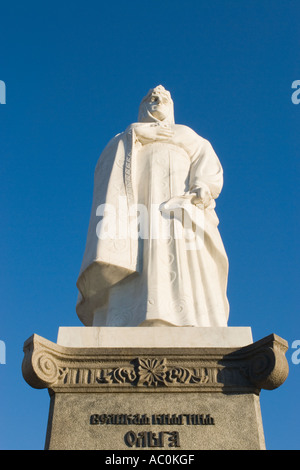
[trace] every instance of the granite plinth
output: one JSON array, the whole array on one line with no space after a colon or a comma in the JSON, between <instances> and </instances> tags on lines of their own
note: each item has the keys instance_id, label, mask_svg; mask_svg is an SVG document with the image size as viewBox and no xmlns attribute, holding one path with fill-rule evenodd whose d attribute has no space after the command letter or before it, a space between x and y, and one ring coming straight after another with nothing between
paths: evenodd
<instances>
[{"instance_id":1,"label":"granite plinth","mask_svg":"<svg viewBox=\"0 0 300 470\"><path fill-rule=\"evenodd\" d=\"M54 395L51 399L50 417L45 449L54 450L165 450L171 451L186 450L265 450L265 444L259 400L255 394L230 394L225 397L220 394L211 393L201 394L197 392L188 394L177 392L155 393L150 394L142 392L134 395L115 393L104 394L90 393L77 394L71 393Z\"/></svg>"},{"instance_id":2,"label":"granite plinth","mask_svg":"<svg viewBox=\"0 0 300 470\"><path fill-rule=\"evenodd\" d=\"M225 346L224 334L215 347L196 345L191 346L194 340L188 341L188 332L182 331L184 339L174 347L168 346L170 328L160 328L159 334L166 337L159 347L154 345L152 328L148 328L148 342L142 346L139 342L143 336L136 327L136 342L131 337L131 332L125 327L122 334L128 339L116 341L116 337L109 342L110 331L105 332L107 343L97 347L93 342L99 340L99 332L86 332L85 340L79 331L60 331L57 341L72 344L71 337L76 347L57 344L35 335L28 339L24 346L23 374L26 381L35 388L48 388L51 400L45 449L138 450L151 450L252 449L265 449L264 437L259 398L261 389L271 390L281 385L288 375L288 366L285 354L287 347L286 341L273 334L253 343L250 335L250 343L243 346ZM215 333L207 331L206 340L209 345L209 334L212 339ZM180 336L180 327L175 334Z\"/></svg>"}]
</instances>

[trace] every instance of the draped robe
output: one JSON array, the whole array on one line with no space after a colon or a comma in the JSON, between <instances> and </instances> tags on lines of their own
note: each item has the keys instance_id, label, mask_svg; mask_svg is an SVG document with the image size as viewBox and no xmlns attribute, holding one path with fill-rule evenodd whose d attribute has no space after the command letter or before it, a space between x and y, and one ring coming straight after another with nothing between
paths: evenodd
<instances>
[{"instance_id":1,"label":"draped robe","mask_svg":"<svg viewBox=\"0 0 300 470\"><path fill-rule=\"evenodd\" d=\"M172 123L173 136L166 142L156 141L142 144L137 137L137 126L164 125L160 122L148 123L139 122L130 125L128 129L111 140L101 155L95 169L93 201L85 251L77 283L79 294L76 309L79 317L86 326L137 326L141 325L206 326L227 326L229 307L226 293L228 272L228 261L218 228L218 218L215 212L215 199L219 196L223 183L223 172L219 160L210 143L186 126ZM187 249L187 240L182 236L176 237L175 225L179 223L175 216L169 220L169 237L152 237L151 228L166 216L165 207L174 200L177 204L186 203L192 210L187 212L196 224L195 214L200 215L201 243L194 249ZM206 207L192 204L191 191L200 187L208 189L212 197L210 204ZM148 219L143 226L142 237L138 206L145 208Z\"/></svg>"}]
</instances>

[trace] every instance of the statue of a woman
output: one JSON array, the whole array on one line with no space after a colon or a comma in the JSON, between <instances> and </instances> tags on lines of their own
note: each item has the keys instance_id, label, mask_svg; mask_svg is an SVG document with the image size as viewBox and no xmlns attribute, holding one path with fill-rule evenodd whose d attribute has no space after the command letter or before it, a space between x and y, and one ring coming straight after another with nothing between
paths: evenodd
<instances>
[{"instance_id":1,"label":"statue of a woman","mask_svg":"<svg viewBox=\"0 0 300 470\"><path fill-rule=\"evenodd\" d=\"M226 294L228 273L228 261L218 229L218 219L215 212L215 200L220 194L223 183L223 173L221 165L210 143L188 127L174 123L173 103L169 92L159 86L149 91L141 103L138 121L112 139L102 153L95 169L93 202L85 252L78 280L79 297L76 309L80 319L86 326L227 326L229 307Z\"/></svg>"}]
</instances>

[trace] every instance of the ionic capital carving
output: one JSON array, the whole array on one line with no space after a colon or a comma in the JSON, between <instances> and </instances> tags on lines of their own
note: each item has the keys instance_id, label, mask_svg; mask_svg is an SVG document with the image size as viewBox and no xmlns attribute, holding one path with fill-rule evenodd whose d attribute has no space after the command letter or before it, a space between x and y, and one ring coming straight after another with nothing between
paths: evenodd
<instances>
[{"instance_id":1,"label":"ionic capital carving","mask_svg":"<svg viewBox=\"0 0 300 470\"><path fill-rule=\"evenodd\" d=\"M89 391L98 392L113 391L128 392L135 388L139 391L150 391L154 389L161 391L195 391L206 392L259 393L261 389L271 390L278 387L286 380L288 373L288 365L285 355L287 348L286 341L273 334L246 347L237 349L229 348L188 348L184 349L144 348L68 348L60 346L34 334L24 345L23 375L26 381L34 388L46 388L56 391Z\"/></svg>"}]
</instances>

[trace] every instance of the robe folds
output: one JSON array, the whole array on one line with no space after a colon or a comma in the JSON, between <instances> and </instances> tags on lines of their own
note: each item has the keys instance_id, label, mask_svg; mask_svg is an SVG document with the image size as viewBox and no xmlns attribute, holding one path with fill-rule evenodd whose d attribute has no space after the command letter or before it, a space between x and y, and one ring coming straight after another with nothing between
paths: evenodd
<instances>
[{"instance_id":1,"label":"robe folds","mask_svg":"<svg viewBox=\"0 0 300 470\"><path fill-rule=\"evenodd\" d=\"M218 158L209 142L184 125L172 124L173 136L167 141L152 141L143 145L137 137L137 127L159 125L139 122L129 126L127 130L113 138L101 154L95 169L93 200L85 250L77 284L79 293L76 311L81 321L88 326L149 326L153 325L194 326L227 326L229 307L227 296L228 259L218 229L218 218L215 212L215 200L220 194L223 183L223 171ZM207 207L193 202L193 190L200 187L208 189L212 198Z\"/></svg>"}]
</instances>

